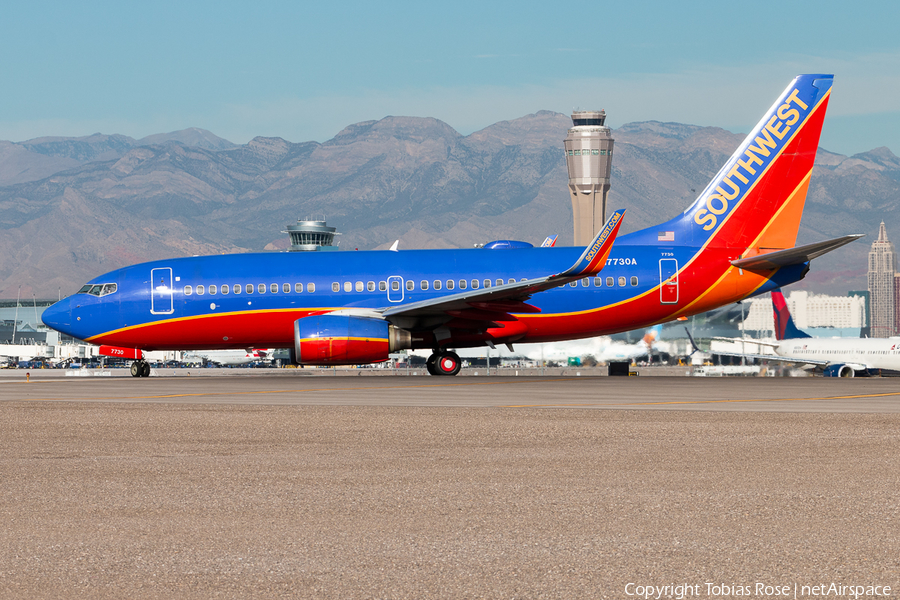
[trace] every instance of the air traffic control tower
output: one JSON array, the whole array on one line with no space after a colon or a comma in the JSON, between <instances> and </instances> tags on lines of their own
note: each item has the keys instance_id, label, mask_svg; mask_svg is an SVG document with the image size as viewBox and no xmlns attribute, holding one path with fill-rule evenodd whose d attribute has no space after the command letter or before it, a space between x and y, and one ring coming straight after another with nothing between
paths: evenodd
<instances>
[{"instance_id":1,"label":"air traffic control tower","mask_svg":"<svg viewBox=\"0 0 900 600\"><path fill-rule=\"evenodd\" d=\"M605 125L606 113L602 111L573 111L572 115L573 125L564 141L570 194L572 200L574 217L574 246L586 246L603 226L606 219L607 196L610 188L611 165L614 141L610 134L610 129Z\"/></svg>"}]
</instances>

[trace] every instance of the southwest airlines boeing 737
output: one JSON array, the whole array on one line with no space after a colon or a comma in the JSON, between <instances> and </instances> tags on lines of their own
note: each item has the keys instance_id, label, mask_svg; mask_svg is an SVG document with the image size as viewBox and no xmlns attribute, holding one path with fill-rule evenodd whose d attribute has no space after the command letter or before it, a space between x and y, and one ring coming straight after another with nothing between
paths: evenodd
<instances>
[{"instance_id":1,"label":"southwest airlines boeing 737","mask_svg":"<svg viewBox=\"0 0 900 600\"><path fill-rule=\"evenodd\" d=\"M89 282L79 292L47 308L42 318L49 327L101 346L101 354L134 359L132 374L143 377L150 373L141 351L247 348L289 348L296 364L315 365L361 364L388 360L389 353L402 349L432 349L427 368L433 375L455 375L461 366L458 355L449 348L569 340L641 328L713 309L803 279L811 260L858 237L850 236L794 248L833 79L832 75L802 75L795 78L692 205L681 214L660 225L616 238L625 211L616 211L587 248L540 247L514 242L490 244L478 249L244 254L209 256L154 261L112 271Z\"/></svg>"}]
</instances>

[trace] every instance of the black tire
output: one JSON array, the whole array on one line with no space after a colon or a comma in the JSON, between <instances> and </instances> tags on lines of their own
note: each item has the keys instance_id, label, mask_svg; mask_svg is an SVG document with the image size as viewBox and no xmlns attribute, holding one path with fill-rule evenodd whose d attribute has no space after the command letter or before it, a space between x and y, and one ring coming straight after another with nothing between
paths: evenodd
<instances>
[{"instance_id":1,"label":"black tire","mask_svg":"<svg viewBox=\"0 0 900 600\"><path fill-rule=\"evenodd\" d=\"M426 369L430 375L435 376L440 374L436 370L436 365L439 354L434 353L430 355L426 362Z\"/></svg>"},{"instance_id":2,"label":"black tire","mask_svg":"<svg viewBox=\"0 0 900 600\"><path fill-rule=\"evenodd\" d=\"M143 376L143 370L140 361L134 361L131 365L130 371L133 377L139 377Z\"/></svg>"},{"instance_id":3,"label":"black tire","mask_svg":"<svg viewBox=\"0 0 900 600\"><path fill-rule=\"evenodd\" d=\"M434 368L436 374L446 376L454 376L458 374L461 368L461 361L459 357L456 353L447 351L439 354Z\"/></svg>"},{"instance_id":4,"label":"black tire","mask_svg":"<svg viewBox=\"0 0 900 600\"><path fill-rule=\"evenodd\" d=\"M141 366L142 364L142 369L141 376L144 377L149 377L150 375L150 371L151 369L149 363L142 361Z\"/></svg>"}]
</instances>

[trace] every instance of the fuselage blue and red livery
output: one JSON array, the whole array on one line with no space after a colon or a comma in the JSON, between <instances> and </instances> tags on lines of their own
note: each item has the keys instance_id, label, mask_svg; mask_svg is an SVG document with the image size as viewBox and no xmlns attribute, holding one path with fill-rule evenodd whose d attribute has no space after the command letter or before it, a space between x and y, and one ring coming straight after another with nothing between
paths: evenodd
<instances>
[{"instance_id":1,"label":"fuselage blue and red livery","mask_svg":"<svg viewBox=\"0 0 900 600\"><path fill-rule=\"evenodd\" d=\"M171 259L135 265L104 274L44 312L45 324L80 339L116 348L147 350L178 350L262 347L291 349L296 362L304 364L356 364L386 360L389 352L403 348L431 348L437 357L450 355L446 349L487 345L557 341L601 335L654 325L721 306L802 279L811 258L849 241L842 238L807 247L794 248L832 83L831 75L801 75L794 80L688 210L659 226L617 237L624 211L616 211L588 248L530 247L510 243L482 249L237 254Z\"/></svg>"}]
</instances>

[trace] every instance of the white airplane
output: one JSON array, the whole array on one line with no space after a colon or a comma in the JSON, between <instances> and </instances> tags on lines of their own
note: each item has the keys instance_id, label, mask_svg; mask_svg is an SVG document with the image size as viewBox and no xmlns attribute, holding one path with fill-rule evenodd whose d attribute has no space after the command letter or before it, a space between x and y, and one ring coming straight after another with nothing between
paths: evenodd
<instances>
[{"instance_id":1,"label":"white airplane","mask_svg":"<svg viewBox=\"0 0 900 600\"><path fill-rule=\"evenodd\" d=\"M240 350L231 349L233 350L218 350L198 351L185 353L183 357L185 361L201 359L214 364L222 366L241 366L265 360L268 352L264 350L256 350L252 349Z\"/></svg>"},{"instance_id":2,"label":"white airplane","mask_svg":"<svg viewBox=\"0 0 900 600\"><path fill-rule=\"evenodd\" d=\"M613 343L605 347L597 358L597 362L604 363L623 361L631 361L651 354L653 350L653 345L661 330L661 325L656 325L646 331L644 337L638 342L633 344L617 343Z\"/></svg>"},{"instance_id":3,"label":"white airplane","mask_svg":"<svg viewBox=\"0 0 900 600\"><path fill-rule=\"evenodd\" d=\"M731 341L739 341L772 347L776 355L748 354L719 352L715 354L806 365L822 369L825 376L842 377L881 375L883 371L900 372L900 338L826 338L812 337L798 329L794 323L780 288L772 292L775 328L777 343L766 342L754 339L728 338L713 338Z\"/></svg>"}]
</instances>

